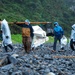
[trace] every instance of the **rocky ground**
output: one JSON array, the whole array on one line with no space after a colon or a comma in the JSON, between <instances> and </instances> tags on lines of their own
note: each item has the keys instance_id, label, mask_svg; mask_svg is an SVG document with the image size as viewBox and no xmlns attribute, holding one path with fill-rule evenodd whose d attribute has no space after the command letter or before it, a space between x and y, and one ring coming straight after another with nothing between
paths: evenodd
<instances>
[{"instance_id":1,"label":"rocky ground","mask_svg":"<svg viewBox=\"0 0 75 75\"><path fill-rule=\"evenodd\" d=\"M38 47L33 50L28 54L27 54L23 48L22 44L16 44L12 45L14 46L14 51L11 51L9 48L8 52L4 52L4 51L1 46L0 53L0 75L52 75L50 74L51 72L54 73L56 75L75 75L75 51L72 51L67 44L67 46L66 46L64 51L60 51L60 48L58 44L57 47L57 51L55 52L50 51L52 50L52 45L51 43L47 43L45 44L44 44ZM5 62L2 62L3 61Z\"/></svg>"}]
</instances>

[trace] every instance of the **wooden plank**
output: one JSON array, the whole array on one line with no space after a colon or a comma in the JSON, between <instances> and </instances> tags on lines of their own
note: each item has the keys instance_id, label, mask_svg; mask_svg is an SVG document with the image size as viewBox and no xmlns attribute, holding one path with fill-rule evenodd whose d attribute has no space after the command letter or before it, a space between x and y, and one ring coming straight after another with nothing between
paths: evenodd
<instances>
[{"instance_id":1,"label":"wooden plank","mask_svg":"<svg viewBox=\"0 0 75 75\"><path fill-rule=\"evenodd\" d=\"M51 24L51 22L30 22L30 24ZM26 22L16 22L16 24L24 24ZM8 22L8 24L14 24L14 22ZM0 23L1 25L1 21Z\"/></svg>"},{"instance_id":2,"label":"wooden plank","mask_svg":"<svg viewBox=\"0 0 75 75\"><path fill-rule=\"evenodd\" d=\"M70 59L71 58L75 58L75 56L68 56L64 55L56 56L58 55L52 57L55 58L65 58Z\"/></svg>"}]
</instances>

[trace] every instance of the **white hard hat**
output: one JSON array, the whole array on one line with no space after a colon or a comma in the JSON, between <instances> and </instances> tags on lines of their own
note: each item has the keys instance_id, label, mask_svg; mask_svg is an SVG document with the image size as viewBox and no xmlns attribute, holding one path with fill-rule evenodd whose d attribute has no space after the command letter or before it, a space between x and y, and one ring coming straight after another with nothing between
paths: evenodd
<instances>
[{"instance_id":1,"label":"white hard hat","mask_svg":"<svg viewBox=\"0 0 75 75\"><path fill-rule=\"evenodd\" d=\"M27 18L25 21L26 22L29 24L30 24L30 22Z\"/></svg>"}]
</instances>

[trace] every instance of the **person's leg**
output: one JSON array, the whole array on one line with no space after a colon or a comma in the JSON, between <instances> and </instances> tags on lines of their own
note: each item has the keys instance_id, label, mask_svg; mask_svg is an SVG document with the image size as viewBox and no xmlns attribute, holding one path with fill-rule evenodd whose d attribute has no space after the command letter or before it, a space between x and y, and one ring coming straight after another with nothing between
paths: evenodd
<instances>
[{"instance_id":1,"label":"person's leg","mask_svg":"<svg viewBox=\"0 0 75 75\"><path fill-rule=\"evenodd\" d=\"M7 46L4 46L5 51L7 52Z\"/></svg>"},{"instance_id":2,"label":"person's leg","mask_svg":"<svg viewBox=\"0 0 75 75\"><path fill-rule=\"evenodd\" d=\"M58 41L59 39L59 44L61 44L61 39L59 37Z\"/></svg>"},{"instance_id":3,"label":"person's leg","mask_svg":"<svg viewBox=\"0 0 75 75\"><path fill-rule=\"evenodd\" d=\"M12 52L14 48L13 47L10 43L8 46L9 47L12 49Z\"/></svg>"},{"instance_id":4,"label":"person's leg","mask_svg":"<svg viewBox=\"0 0 75 75\"><path fill-rule=\"evenodd\" d=\"M56 50L57 38L54 38L53 50Z\"/></svg>"},{"instance_id":5,"label":"person's leg","mask_svg":"<svg viewBox=\"0 0 75 75\"><path fill-rule=\"evenodd\" d=\"M74 44L72 39L71 38L70 45L71 49L74 50L75 50L73 46Z\"/></svg>"},{"instance_id":6,"label":"person's leg","mask_svg":"<svg viewBox=\"0 0 75 75\"><path fill-rule=\"evenodd\" d=\"M26 44L27 48L27 53L29 53L31 49L31 38L29 37L28 36Z\"/></svg>"},{"instance_id":7,"label":"person's leg","mask_svg":"<svg viewBox=\"0 0 75 75\"><path fill-rule=\"evenodd\" d=\"M27 38L26 37L22 37L22 41L24 46L25 51L27 52L27 48L26 43Z\"/></svg>"}]
</instances>

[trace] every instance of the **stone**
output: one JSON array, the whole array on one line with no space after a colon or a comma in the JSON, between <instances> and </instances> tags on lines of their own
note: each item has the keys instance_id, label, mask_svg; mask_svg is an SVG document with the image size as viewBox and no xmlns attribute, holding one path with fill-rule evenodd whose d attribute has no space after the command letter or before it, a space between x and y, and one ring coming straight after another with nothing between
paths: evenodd
<instances>
[{"instance_id":1,"label":"stone","mask_svg":"<svg viewBox=\"0 0 75 75\"><path fill-rule=\"evenodd\" d=\"M17 54L12 54L11 56L15 58L19 57L19 55Z\"/></svg>"},{"instance_id":2,"label":"stone","mask_svg":"<svg viewBox=\"0 0 75 75\"><path fill-rule=\"evenodd\" d=\"M49 73L50 71L49 67L48 69L47 67L45 70L45 73Z\"/></svg>"},{"instance_id":3,"label":"stone","mask_svg":"<svg viewBox=\"0 0 75 75\"><path fill-rule=\"evenodd\" d=\"M19 61L15 58L17 57L11 56L10 55L9 60L10 62L14 64L15 64Z\"/></svg>"},{"instance_id":4,"label":"stone","mask_svg":"<svg viewBox=\"0 0 75 75\"><path fill-rule=\"evenodd\" d=\"M52 72L50 72L46 75L56 75Z\"/></svg>"},{"instance_id":5,"label":"stone","mask_svg":"<svg viewBox=\"0 0 75 75\"><path fill-rule=\"evenodd\" d=\"M6 65L0 68L2 69L0 70L7 71L14 68L14 65L13 64L10 64Z\"/></svg>"},{"instance_id":6,"label":"stone","mask_svg":"<svg viewBox=\"0 0 75 75\"><path fill-rule=\"evenodd\" d=\"M14 72L10 75L23 75L21 71L19 70L19 71Z\"/></svg>"},{"instance_id":7,"label":"stone","mask_svg":"<svg viewBox=\"0 0 75 75\"><path fill-rule=\"evenodd\" d=\"M65 51L64 53L62 52L58 52L59 47L57 44L57 52L55 53L51 53L52 47L50 46L54 44L50 43L45 43L44 46L40 47L39 46L37 51L37 49L33 50L34 51L29 53L29 54L21 52L23 51L23 46L19 45L20 44L15 44L14 46L18 47L13 50L15 51L9 52L5 52L7 53L0 52L0 58L6 56L7 54L9 58L10 56L10 63L8 63L4 65L3 64L0 68L0 74L3 75L17 75L15 74L20 75L75 75L75 66L74 62L75 64L75 59L73 58L74 59L69 58L71 59L67 58L53 58L53 56L70 56L72 52L72 50L69 50L71 49ZM47 49L48 48L50 49Z\"/></svg>"}]
</instances>

